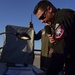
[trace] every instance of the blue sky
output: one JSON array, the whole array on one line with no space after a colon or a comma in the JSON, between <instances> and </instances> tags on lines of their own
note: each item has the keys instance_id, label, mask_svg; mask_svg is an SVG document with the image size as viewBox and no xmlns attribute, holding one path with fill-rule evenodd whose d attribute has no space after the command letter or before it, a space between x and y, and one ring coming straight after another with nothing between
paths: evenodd
<instances>
[{"instance_id":1,"label":"blue sky","mask_svg":"<svg viewBox=\"0 0 75 75\"><path fill-rule=\"evenodd\" d=\"M40 0L0 0L0 33L5 31L4 30L4 29L6 25L11 24L9 25L14 25L19 26L28 27L28 24L31 20L31 13L32 15L32 20L34 27L36 33L41 29L43 28L45 24L42 24L33 13L33 10L35 6ZM69 8L75 10L75 5L74 7L75 3L75 0L48 0L50 1L54 4L56 8ZM41 40L37 41L35 41L35 47L36 49L40 49L41 47ZM3 45L4 39L4 35L0 35L0 47L4 46Z\"/></svg>"}]
</instances>

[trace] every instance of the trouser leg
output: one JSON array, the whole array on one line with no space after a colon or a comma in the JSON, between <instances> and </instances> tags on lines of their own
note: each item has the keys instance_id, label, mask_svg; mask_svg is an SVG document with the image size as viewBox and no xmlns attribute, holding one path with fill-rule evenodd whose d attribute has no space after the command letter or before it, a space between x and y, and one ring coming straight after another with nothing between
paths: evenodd
<instances>
[{"instance_id":1,"label":"trouser leg","mask_svg":"<svg viewBox=\"0 0 75 75\"><path fill-rule=\"evenodd\" d=\"M58 75L59 72L62 71L64 64L64 55L58 54L53 54L49 64L50 64L46 73L46 75Z\"/></svg>"}]
</instances>

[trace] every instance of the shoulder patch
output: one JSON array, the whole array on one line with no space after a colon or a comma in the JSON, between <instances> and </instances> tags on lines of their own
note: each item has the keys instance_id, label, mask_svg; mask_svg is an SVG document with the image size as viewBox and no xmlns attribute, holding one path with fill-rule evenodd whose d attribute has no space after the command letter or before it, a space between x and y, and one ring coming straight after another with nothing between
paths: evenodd
<instances>
[{"instance_id":1,"label":"shoulder patch","mask_svg":"<svg viewBox=\"0 0 75 75\"><path fill-rule=\"evenodd\" d=\"M64 32L64 30L61 26L60 24L56 29L55 32L55 38L61 38Z\"/></svg>"}]
</instances>

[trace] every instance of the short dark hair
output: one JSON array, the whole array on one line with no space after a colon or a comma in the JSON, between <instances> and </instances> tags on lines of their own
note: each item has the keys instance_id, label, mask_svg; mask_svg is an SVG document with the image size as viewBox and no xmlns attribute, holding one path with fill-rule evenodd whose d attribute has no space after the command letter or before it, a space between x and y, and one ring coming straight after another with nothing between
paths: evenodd
<instances>
[{"instance_id":1,"label":"short dark hair","mask_svg":"<svg viewBox=\"0 0 75 75\"><path fill-rule=\"evenodd\" d=\"M51 6L54 7L54 6L50 1L46 0L41 0L35 7L33 13L36 14L37 13L39 9L43 10L43 11L47 9L47 6Z\"/></svg>"}]
</instances>

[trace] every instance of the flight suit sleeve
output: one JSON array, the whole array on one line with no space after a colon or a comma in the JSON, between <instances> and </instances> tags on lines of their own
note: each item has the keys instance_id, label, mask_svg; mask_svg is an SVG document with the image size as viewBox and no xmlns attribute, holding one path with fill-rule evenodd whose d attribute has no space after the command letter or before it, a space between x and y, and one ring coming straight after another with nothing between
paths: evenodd
<instances>
[{"instance_id":1,"label":"flight suit sleeve","mask_svg":"<svg viewBox=\"0 0 75 75\"><path fill-rule=\"evenodd\" d=\"M72 31L72 26L74 22L74 15L70 12L66 12L62 13L62 12L58 15L60 16L57 16L55 23L55 39L56 43L54 45L54 53L65 54L67 55L68 53L68 49L70 45L69 42L71 39L70 40L72 33L71 35Z\"/></svg>"},{"instance_id":2,"label":"flight suit sleeve","mask_svg":"<svg viewBox=\"0 0 75 75\"><path fill-rule=\"evenodd\" d=\"M41 29L37 34L35 32L34 35L34 40L40 40L41 39L42 31Z\"/></svg>"}]
</instances>

